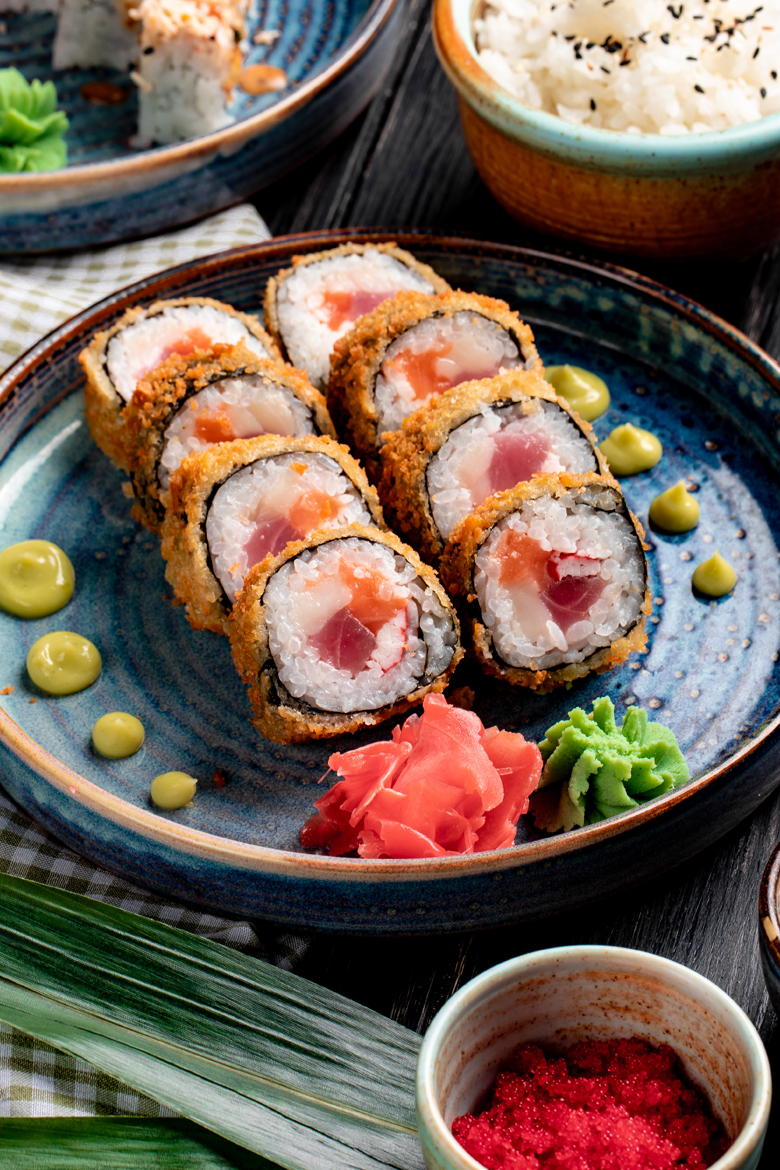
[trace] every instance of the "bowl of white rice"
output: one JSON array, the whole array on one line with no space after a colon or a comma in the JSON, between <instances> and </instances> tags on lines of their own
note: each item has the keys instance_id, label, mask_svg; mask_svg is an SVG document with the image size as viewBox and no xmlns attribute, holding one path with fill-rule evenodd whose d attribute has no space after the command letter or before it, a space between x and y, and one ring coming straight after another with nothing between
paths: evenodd
<instances>
[{"instance_id":1,"label":"bowl of white rice","mask_svg":"<svg viewBox=\"0 0 780 1170\"><path fill-rule=\"evenodd\" d=\"M517 219L533 227L610 251L657 257L746 256L780 237L780 0L554 0L434 0L434 37L439 59L458 96L463 130L476 168L499 202Z\"/></svg>"}]
</instances>

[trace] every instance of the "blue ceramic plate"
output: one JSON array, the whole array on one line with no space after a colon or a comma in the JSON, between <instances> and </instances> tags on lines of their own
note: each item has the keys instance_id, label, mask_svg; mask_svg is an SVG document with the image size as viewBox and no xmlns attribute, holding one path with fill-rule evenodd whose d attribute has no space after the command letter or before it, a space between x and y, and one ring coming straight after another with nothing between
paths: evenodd
<instances>
[{"instance_id":1,"label":"blue ceramic plate","mask_svg":"<svg viewBox=\"0 0 780 1170\"><path fill-rule=\"evenodd\" d=\"M169 295L205 294L257 313L266 278L295 254L374 234L343 232L289 237L189 264L135 286L74 319L17 362L0 383L0 544L41 536L63 544L75 563L78 588L69 606L52 618L27 623L0 613L0 685L16 688L0 701L1 769L7 789L26 809L72 847L136 881L213 907L308 926L369 932L471 929L546 914L615 891L691 856L740 821L779 783L780 516L776 506L780 427L780 369L741 335L694 304L631 273L507 246L400 233L395 237L454 285L504 298L530 322L547 363L571 362L594 369L609 382L614 404L595 425L599 437L628 420L656 432L664 444L664 458L652 472L623 482L629 505L645 520L652 496L683 477L697 484L702 520L696 531L675 538L650 534L649 562L654 600L648 651L617 670L549 696L532 695L461 668L455 682L473 685L481 717L537 739L571 707L609 692L620 714L637 701L675 730L694 777L687 786L637 810L569 834L541 839L524 820L514 849L469 857L397 862L331 858L303 853L296 842L332 753L377 735L286 747L262 741L249 725L250 708L223 637L190 630L181 609L171 607L156 540L131 520L120 478L92 444L84 422L77 355L86 340L130 305ZM78 695L53 699L32 688L23 669L29 645L50 629L72 629L94 639L103 654L104 671L95 685ZM119 709L139 715L148 732L140 754L118 763L99 759L90 750L90 729L101 713ZM148 797L151 778L173 768L201 778L195 807L170 814L153 813ZM718 548L740 574L735 593L718 602L702 601L691 592L691 570ZM218 767L229 777L224 788L211 780Z\"/></svg>"},{"instance_id":2,"label":"blue ceramic plate","mask_svg":"<svg viewBox=\"0 0 780 1170\"><path fill-rule=\"evenodd\" d=\"M286 90L251 98L237 87L229 110L235 122L224 129L177 144L144 151L132 151L127 141L137 128L137 94L129 75L106 69L52 71L52 55L55 18L51 13L5 14L0 0L0 68L15 65L29 78L52 79L71 124L66 136L70 165L64 170L40 174L0 175L0 253L70 249L150 235L196 219L242 199L305 160L340 133L375 94L389 67L403 20L404 0L258 0L252 3L247 21L249 45L244 65L263 63L284 69L290 82ZM127 95L118 105L97 104L84 98L83 86L99 81ZM253 38L261 31L280 33L272 45L253 44Z\"/></svg>"}]
</instances>

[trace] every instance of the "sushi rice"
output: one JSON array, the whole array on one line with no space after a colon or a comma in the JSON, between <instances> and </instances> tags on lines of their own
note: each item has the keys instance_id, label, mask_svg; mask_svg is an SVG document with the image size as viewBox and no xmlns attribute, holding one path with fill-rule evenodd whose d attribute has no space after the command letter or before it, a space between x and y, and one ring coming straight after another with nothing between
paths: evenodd
<instances>
[{"instance_id":1,"label":"sushi rice","mask_svg":"<svg viewBox=\"0 0 780 1170\"><path fill-rule=\"evenodd\" d=\"M435 573L393 534L355 524L338 535L319 533L307 541L288 544L283 555L250 570L231 614L230 635L234 660L247 685L255 713L254 723L264 736L280 742L296 742L356 730L382 721L419 703L426 693L443 690L462 655L456 614Z\"/></svg>"}]
</instances>

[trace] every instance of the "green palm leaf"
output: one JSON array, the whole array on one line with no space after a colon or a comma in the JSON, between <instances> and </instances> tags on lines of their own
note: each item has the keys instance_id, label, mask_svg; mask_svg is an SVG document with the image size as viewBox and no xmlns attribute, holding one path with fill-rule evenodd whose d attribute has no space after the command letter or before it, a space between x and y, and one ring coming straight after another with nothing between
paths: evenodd
<instances>
[{"instance_id":1,"label":"green palm leaf","mask_svg":"<svg viewBox=\"0 0 780 1170\"><path fill-rule=\"evenodd\" d=\"M111 1170L275 1170L272 1164L260 1156L228 1142L183 1118L150 1118L118 1116L79 1118L73 1117L0 1119L0 1166L12 1167L16 1170L105 1170L109 1156Z\"/></svg>"},{"instance_id":2,"label":"green palm leaf","mask_svg":"<svg viewBox=\"0 0 780 1170\"><path fill-rule=\"evenodd\" d=\"M414 1072L420 1040L414 1033L373 1012L301 978L182 931L71 893L0 875L0 1019L98 1067L216 1133L291 1170L378 1170L383 1167L416 1170L423 1165L414 1120Z\"/></svg>"}]
</instances>

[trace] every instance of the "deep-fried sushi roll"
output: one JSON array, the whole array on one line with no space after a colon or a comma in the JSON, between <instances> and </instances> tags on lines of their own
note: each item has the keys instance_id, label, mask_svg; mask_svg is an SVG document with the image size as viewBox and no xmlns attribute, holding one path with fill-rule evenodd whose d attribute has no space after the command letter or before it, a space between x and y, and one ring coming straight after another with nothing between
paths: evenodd
<instances>
[{"instance_id":1,"label":"deep-fried sushi roll","mask_svg":"<svg viewBox=\"0 0 780 1170\"><path fill-rule=\"evenodd\" d=\"M289 544L279 558L251 569L230 618L230 635L234 660L248 688L255 715L253 723L265 737L280 742L294 742L336 735L376 724L419 703L429 691L443 691L461 656L457 616L435 573L393 534L356 524L339 536L320 532L305 543Z\"/></svg>"},{"instance_id":2,"label":"deep-fried sushi roll","mask_svg":"<svg viewBox=\"0 0 780 1170\"><path fill-rule=\"evenodd\" d=\"M162 527L162 554L168 562L166 576L178 599L186 604L188 618L193 628L227 633L227 618L249 570L269 556L276 557L289 543L304 540L317 531L343 528L355 523L384 527L378 495L346 448L327 438L289 439L268 435L253 439L223 443L186 458L171 478L169 504Z\"/></svg>"},{"instance_id":3,"label":"deep-fried sushi roll","mask_svg":"<svg viewBox=\"0 0 780 1170\"><path fill-rule=\"evenodd\" d=\"M228 348L217 346L208 354L188 359L170 358L139 384L123 416L135 502L134 515L153 531L158 531L163 517L170 477L188 455L221 443L267 434L297 437L308 435L335 436L323 396L312 387L303 373L281 363L257 357L242 345Z\"/></svg>"},{"instance_id":4,"label":"deep-fried sushi roll","mask_svg":"<svg viewBox=\"0 0 780 1170\"><path fill-rule=\"evenodd\" d=\"M381 449L383 469L380 494L393 522L426 558L438 558L456 526L489 496L508 489L539 474L600 472L609 477L608 466L595 445L590 424L580 419L535 370L516 369L494 378L462 384L406 418L399 430L391 434Z\"/></svg>"},{"instance_id":5,"label":"deep-fried sushi roll","mask_svg":"<svg viewBox=\"0 0 780 1170\"><path fill-rule=\"evenodd\" d=\"M328 381L330 358L335 342L349 330L357 319L404 289L433 294L446 291L450 288L432 269L392 243L379 244L345 244L327 251L295 257L292 267L281 271L267 283L264 304L265 321L283 353L294 365L305 370L314 385L324 391Z\"/></svg>"},{"instance_id":6,"label":"deep-fried sushi roll","mask_svg":"<svg viewBox=\"0 0 780 1170\"><path fill-rule=\"evenodd\" d=\"M330 410L339 429L345 429L352 446L375 466L383 433L398 430L405 418L441 394L464 382L493 377L503 371L518 368L543 370L529 327L502 301L474 294L451 292L436 296L402 293L364 318L336 344L327 395Z\"/></svg>"},{"instance_id":7,"label":"deep-fried sushi roll","mask_svg":"<svg viewBox=\"0 0 780 1170\"><path fill-rule=\"evenodd\" d=\"M257 356L276 359L281 357L276 344L255 318L218 301L207 298L187 297L155 302L147 307L129 309L110 329L98 332L79 357L86 375L85 402L87 419L91 434L102 451L124 470L129 470L121 412L132 397L138 382L174 353L182 358L210 350L215 344L232 345L242 342Z\"/></svg>"},{"instance_id":8,"label":"deep-fried sushi roll","mask_svg":"<svg viewBox=\"0 0 780 1170\"><path fill-rule=\"evenodd\" d=\"M644 625L651 606L641 527L614 485L597 476L542 476L490 498L456 527L442 557L442 577L452 593L465 599L473 648L484 669L510 682L545 692L592 672L609 670L646 645Z\"/></svg>"}]
</instances>

